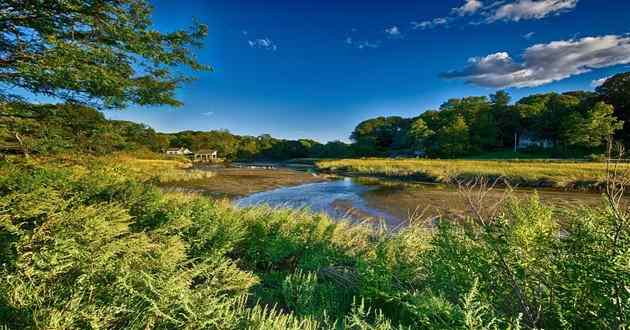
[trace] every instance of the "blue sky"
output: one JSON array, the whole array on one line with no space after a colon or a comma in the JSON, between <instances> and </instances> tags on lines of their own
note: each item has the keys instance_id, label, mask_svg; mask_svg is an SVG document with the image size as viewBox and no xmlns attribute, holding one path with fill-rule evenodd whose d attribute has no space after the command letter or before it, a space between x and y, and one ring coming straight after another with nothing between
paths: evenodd
<instances>
[{"instance_id":1,"label":"blue sky","mask_svg":"<svg viewBox=\"0 0 630 330\"><path fill-rule=\"evenodd\" d=\"M593 81L630 69L630 0L446 0L440 1L258 0L225 1L209 0L190 1L154 0L156 28L165 32L185 27L194 19L209 25L209 33L203 49L197 53L201 62L213 65L215 72L196 74L198 79L177 92L184 105L180 108L154 107L138 108L106 113L107 117L146 123L160 131L227 129L236 134L256 135L268 133L281 138L312 138L323 142L338 139L346 140L357 123L370 117L396 115L411 117L438 106L448 98L489 94L504 88L516 99L529 94L552 91L593 90Z\"/></svg>"}]
</instances>

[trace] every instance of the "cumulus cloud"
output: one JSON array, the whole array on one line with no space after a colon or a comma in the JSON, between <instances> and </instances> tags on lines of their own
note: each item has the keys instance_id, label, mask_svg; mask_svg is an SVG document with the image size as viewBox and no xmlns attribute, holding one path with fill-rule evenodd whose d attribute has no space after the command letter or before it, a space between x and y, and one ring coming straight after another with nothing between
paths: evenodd
<instances>
[{"instance_id":1,"label":"cumulus cloud","mask_svg":"<svg viewBox=\"0 0 630 330\"><path fill-rule=\"evenodd\" d=\"M630 64L630 36L609 35L598 37L589 37L564 41L556 41L546 44L537 44L526 49L520 62L515 60L506 52L501 52L481 57L471 58L467 67L461 70L450 71L441 75L447 79L461 79L473 84L481 86L500 88L515 87L534 87L561 80L596 69L625 64Z\"/></svg>"},{"instance_id":2,"label":"cumulus cloud","mask_svg":"<svg viewBox=\"0 0 630 330\"><path fill-rule=\"evenodd\" d=\"M208 111L210 112L207 112L201 113L202 116L209 117L214 115L214 112Z\"/></svg>"},{"instance_id":3,"label":"cumulus cloud","mask_svg":"<svg viewBox=\"0 0 630 330\"><path fill-rule=\"evenodd\" d=\"M264 38L251 40L248 40L248 44L253 48L258 48L272 51L276 51L278 48L276 44L270 39L268 37Z\"/></svg>"},{"instance_id":4,"label":"cumulus cloud","mask_svg":"<svg viewBox=\"0 0 630 330\"><path fill-rule=\"evenodd\" d=\"M517 21L533 19L539 19L573 9L577 6L578 0L517 0L517 1L499 6L487 19L488 22L503 21Z\"/></svg>"},{"instance_id":5,"label":"cumulus cloud","mask_svg":"<svg viewBox=\"0 0 630 330\"><path fill-rule=\"evenodd\" d=\"M477 0L466 0L464 4L460 7L452 8L452 12L460 16L464 16L473 14L483 8L483 4L481 1Z\"/></svg>"},{"instance_id":6,"label":"cumulus cloud","mask_svg":"<svg viewBox=\"0 0 630 330\"><path fill-rule=\"evenodd\" d=\"M434 28L438 26L444 25L449 23L450 19L449 17L439 17L432 20L423 21L419 22L415 21L411 23L413 29L430 29Z\"/></svg>"},{"instance_id":7,"label":"cumulus cloud","mask_svg":"<svg viewBox=\"0 0 630 330\"><path fill-rule=\"evenodd\" d=\"M528 32L530 33L525 33L527 34L523 35L523 39L524 38L528 40L532 38L535 34L534 32Z\"/></svg>"}]
</instances>

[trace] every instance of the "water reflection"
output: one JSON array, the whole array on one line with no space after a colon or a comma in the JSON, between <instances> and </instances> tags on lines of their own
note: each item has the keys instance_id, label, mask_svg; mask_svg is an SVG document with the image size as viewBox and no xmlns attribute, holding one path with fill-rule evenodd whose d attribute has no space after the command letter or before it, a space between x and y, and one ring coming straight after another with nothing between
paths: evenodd
<instances>
[{"instance_id":1,"label":"water reflection","mask_svg":"<svg viewBox=\"0 0 630 330\"><path fill-rule=\"evenodd\" d=\"M326 214L335 219L347 219L355 221L362 221L368 218L385 220L388 224L399 224L401 220L385 212L369 207L362 195L373 188L358 183L349 178L345 178L341 180L318 183L314 183L257 193L234 201L237 207L247 207L265 204L274 207L284 207L298 209L308 209L314 212Z\"/></svg>"}]
</instances>

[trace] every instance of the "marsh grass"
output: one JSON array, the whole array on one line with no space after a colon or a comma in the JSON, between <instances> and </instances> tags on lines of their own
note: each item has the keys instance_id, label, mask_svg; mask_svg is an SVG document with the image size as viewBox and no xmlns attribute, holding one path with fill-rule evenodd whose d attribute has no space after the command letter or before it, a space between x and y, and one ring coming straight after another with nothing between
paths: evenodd
<instances>
[{"instance_id":1,"label":"marsh grass","mask_svg":"<svg viewBox=\"0 0 630 330\"><path fill-rule=\"evenodd\" d=\"M489 178L502 178L508 181L511 185L527 187L551 187L573 189L587 188L592 189L598 188L605 180L606 164L598 162L537 161L525 160L497 160L493 161L479 160L427 160L409 159L399 160L389 159L370 158L366 159L354 159L321 161L317 163L318 168L325 171L355 175L372 176L421 181L443 183L449 183L455 180L466 180L481 176Z\"/></svg>"},{"instance_id":2,"label":"marsh grass","mask_svg":"<svg viewBox=\"0 0 630 330\"><path fill-rule=\"evenodd\" d=\"M106 160L114 164L124 167L136 176L140 178L145 178L154 177L162 183L177 182L181 182L210 179L216 175L213 171L194 169L191 161L183 159L140 159L124 155L118 155Z\"/></svg>"}]
</instances>

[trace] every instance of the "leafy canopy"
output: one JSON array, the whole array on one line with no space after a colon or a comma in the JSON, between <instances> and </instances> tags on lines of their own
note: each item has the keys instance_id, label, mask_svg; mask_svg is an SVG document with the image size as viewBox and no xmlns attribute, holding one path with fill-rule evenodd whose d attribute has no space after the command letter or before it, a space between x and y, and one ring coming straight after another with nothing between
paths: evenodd
<instances>
[{"instance_id":1,"label":"leafy canopy","mask_svg":"<svg viewBox=\"0 0 630 330\"><path fill-rule=\"evenodd\" d=\"M8 100L18 97L10 94L10 89L16 87L32 93L105 108L121 108L130 104L149 105L180 105L174 94L176 87L191 79L177 69L188 67L194 70L210 70L208 66L200 64L193 56L192 50L201 46L201 42L207 33L207 26L195 23L188 31L177 31L170 33L163 33L151 28L151 6L147 0L5 0L0 2L0 84L4 85L0 92L0 100Z\"/></svg>"}]
</instances>

